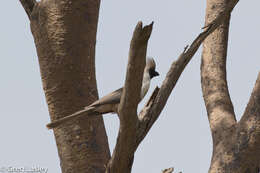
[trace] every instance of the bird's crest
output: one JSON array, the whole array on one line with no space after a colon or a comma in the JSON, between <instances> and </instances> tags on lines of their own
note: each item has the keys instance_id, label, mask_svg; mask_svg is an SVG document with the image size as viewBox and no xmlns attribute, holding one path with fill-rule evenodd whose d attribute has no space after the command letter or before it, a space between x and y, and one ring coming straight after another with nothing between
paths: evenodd
<instances>
[{"instance_id":1,"label":"bird's crest","mask_svg":"<svg viewBox=\"0 0 260 173\"><path fill-rule=\"evenodd\" d=\"M149 69L155 69L156 67L156 65L154 59L152 57L148 57L146 63L146 68Z\"/></svg>"}]
</instances>

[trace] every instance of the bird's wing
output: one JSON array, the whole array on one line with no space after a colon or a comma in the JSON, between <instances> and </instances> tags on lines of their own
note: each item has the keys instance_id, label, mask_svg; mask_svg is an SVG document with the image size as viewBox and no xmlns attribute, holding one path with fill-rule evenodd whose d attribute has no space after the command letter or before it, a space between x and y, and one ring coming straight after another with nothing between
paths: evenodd
<instances>
[{"instance_id":1,"label":"bird's wing","mask_svg":"<svg viewBox=\"0 0 260 173\"><path fill-rule=\"evenodd\" d=\"M119 88L121 89L118 89L107 95L101 98L90 105L88 106L93 107L94 107L106 104L116 104L120 103L120 99L122 94L123 88Z\"/></svg>"}]
</instances>

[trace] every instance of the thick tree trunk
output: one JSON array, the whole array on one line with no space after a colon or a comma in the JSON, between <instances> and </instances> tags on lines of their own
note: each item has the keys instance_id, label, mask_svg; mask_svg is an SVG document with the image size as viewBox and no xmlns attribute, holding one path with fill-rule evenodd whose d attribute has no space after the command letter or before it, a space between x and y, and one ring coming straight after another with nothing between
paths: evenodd
<instances>
[{"instance_id":1,"label":"thick tree trunk","mask_svg":"<svg viewBox=\"0 0 260 173\"><path fill-rule=\"evenodd\" d=\"M234 110L229 94L226 78L226 63L227 49L230 15L220 27L204 41L201 68L201 75L203 95L208 115L213 141L213 152L210 169L209 170L210 173L258 173L259 169L260 153L260 84L260 80L258 79L243 117L238 123L236 120ZM229 5L233 1L223 0L207 0L206 19L206 25L210 22ZM237 4L238 0L234 0Z\"/></svg>"},{"instance_id":2,"label":"thick tree trunk","mask_svg":"<svg viewBox=\"0 0 260 173\"><path fill-rule=\"evenodd\" d=\"M97 25L100 2L99 0L78 1L70 0L43 0L37 3L32 0L21 0L22 3L31 21L31 30L34 37L38 55L42 81L51 119L55 120L63 117L81 109L96 100L98 97L95 74L95 49ZM105 172L105 167L110 157L109 147L102 117L99 116L94 118L85 118L63 126L54 130L57 145L63 173ZM29 5L33 1L35 5Z\"/></svg>"},{"instance_id":3,"label":"thick tree trunk","mask_svg":"<svg viewBox=\"0 0 260 173\"><path fill-rule=\"evenodd\" d=\"M107 172L130 172L131 170L134 153L136 149L158 117L183 70L205 38L213 31L218 28L204 43L201 70L202 87L213 139L213 153L211 165L209 172L213 173L259 173L260 148L260 73L246 109L241 121L237 123L228 90L226 79L226 62L228 33L230 13L239 0L208 0L207 6L206 23L207 27L181 55L172 65L161 88L157 88L139 116L135 115L130 124L124 121L129 111L136 115L136 102L121 103L120 124L126 128L121 128L119 133L123 134L125 139L131 136L130 140L121 140L119 135L115 151L108 165L107 164L110 157L107 139L102 118L98 117L89 119L83 118L77 121L58 128L54 130L63 173L104 172L107 166ZM70 114L89 104L97 99L97 92L95 74L95 44L98 15L100 2L95 0L84 1L62 0L43 0L38 3L34 0L20 0L31 22L31 29L35 40L46 98L52 121ZM127 88L134 80L128 81L123 96L124 100L131 91ZM126 155L122 150L122 146L128 150ZM140 29L146 31L152 25ZM218 27L224 18L224 23L219 29ZM135 105L128 108L130 104Z\"/></svg>"}]
</instances>

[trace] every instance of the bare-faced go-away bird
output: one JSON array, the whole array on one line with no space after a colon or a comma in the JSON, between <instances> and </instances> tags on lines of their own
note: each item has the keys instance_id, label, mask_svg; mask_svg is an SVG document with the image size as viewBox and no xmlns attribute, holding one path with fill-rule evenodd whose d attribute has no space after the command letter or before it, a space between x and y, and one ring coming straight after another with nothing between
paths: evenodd
<instances>
[{"instance_id":1,"label":"bare-faced go-away bird","mask_svg":"<svg viewBox=\"0 0 260 173\"><path fill-rule=\"evenodd\" d=\"M117 113L118 111L118 107L120 103L120 99L123 91L123 87L105 96L94 102L88 106L87 106L83 109L65 117L54 121L46 125L48 129L52 129L66 122L77 119L84 116L89 116L102 114L109 113ZM157 76L160 74L155 70L156 66L155 62L153 58L147 58L146 63L145 69L144 70L142 84L139 103L142 100L146 94L147 93L150 86L150 82L152 78Z\"/></svg>"}]
</instances>

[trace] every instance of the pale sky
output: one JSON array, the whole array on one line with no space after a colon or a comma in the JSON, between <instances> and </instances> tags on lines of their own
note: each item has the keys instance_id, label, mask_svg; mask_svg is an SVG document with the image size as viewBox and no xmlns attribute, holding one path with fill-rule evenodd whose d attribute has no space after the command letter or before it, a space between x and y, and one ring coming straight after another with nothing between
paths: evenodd
<instances>
[{"instance_id":1,"label":"pale sky","mask_svg":"<svg viewBox=\"0 0 260 173\"><path fill-rule=\"evenodd\" d=\"M2 2L0 9L1 13L0 18L1 23L0 36L0 80L0 135L1 139L0 156L0 167L31 167L36 166L47 168L49 173L61 173L56 145L52 131L48 131L45 126L50 120L41 81L37 56L27 16L18 0L7 0ZM171 64L178 56L186 45L191 43L194 38L199 34L204 23L205 8L206 2L190 0L177 1L167 0L162 1L154 0L133 0L129 1L109 0L101 3L98 29L96 55L96 66L99 95L102 96L122 86L124 82L129 45L133 30L137 22L141 20L146 24L155 21L154 28L149 43L147 55L153 56L157 64L157 69L161 75L152 82L149 96L156 85L160 86ZM201 48L185 70L159 118L136 152L133 167L133 173L145 172L158 173L163 169L170 167L174 167L176 171L180 171L184 173L201 172L207 172L210 164L212 149L212 144L209 126L201 91L200 78L200 68ZM260 69L260 56L259 47L260 37L259 8L260 4L259 0L240 1L232 14L229 42L227 66L227 74L228 83L237 118L241 117L247 103L258 73ZM109 115L104 118L111 151L113 151L116 140L119 125L118 118L114 115ZM145 97L144 102L149 98ZM138 107L142 108L143 103Z\"/></svg>"}]
</instances>

